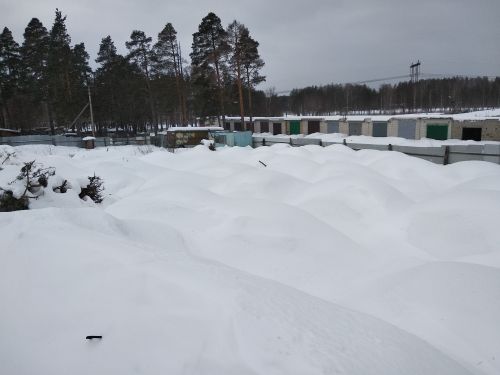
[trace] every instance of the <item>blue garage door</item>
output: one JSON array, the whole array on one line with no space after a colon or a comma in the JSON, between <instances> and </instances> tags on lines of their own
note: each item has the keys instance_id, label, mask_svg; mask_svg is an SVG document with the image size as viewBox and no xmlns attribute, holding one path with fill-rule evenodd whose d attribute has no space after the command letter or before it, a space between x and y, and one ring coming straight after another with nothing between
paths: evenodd
<instances>
[{"instance_id":1,"label":"blue garage door","mask_svg":"<svg viewBox=\"0 0 500 375\"><path fill-rule=\"evenodd\" d=\"M362 134L362 122L349 122L348 127L349 125L349 136L357 136Z\"/></svg>"},{"instance_id":2,"label":"blue garage door","mask_svg":"<svg viewBox=\"0 0 500 375\"><path fill-rule=\"evenodd\" d=\"M416 137L416 120L414 119L399 119L398 122L398 137L400 137L408 139L415 139Z\"/></svg>"},{"instance_id":3,"label":"blue garage door","mask_svg":"<svg viewBox=\"0 0 500 375\"><path fill-rule=\"evenodd\" d=\"M387 137L387 122L373 122L373 127L372 136L375 137Z\"/></svg>"},{"instance_id":4,"label":"blue garage door","mask_svg":"<svg viewBox=\"0 0 500 375\"><path fill-rule=\"evenodd\" d=\"M339 121L327 121L327 133L339 133Z\"/></svg>"}]
</instances>

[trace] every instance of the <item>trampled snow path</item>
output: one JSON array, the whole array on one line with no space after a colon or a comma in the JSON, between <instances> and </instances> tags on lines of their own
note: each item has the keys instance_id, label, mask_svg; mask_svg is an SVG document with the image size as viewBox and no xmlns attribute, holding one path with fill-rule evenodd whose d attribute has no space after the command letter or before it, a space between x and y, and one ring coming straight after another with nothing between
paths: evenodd
<instances>
[{"instance_id":1,"label":"trampled snow path","mask_svg":"<svg viewBox=\"0 0 500 375\"><path fill-rule=\"evenodd\" d=\"M78 179L96 173L104 178L107 196L102 207L78 200L74 191L63 195L50 192L33 203L33 211L0 214L0 373L29 374L147 373L350 374L495 374L499 372L500 333L497 328L500 311L500 251L496 225L500 218L500 166L479 162L459 163L444 167L393 152L353 151L342 146L293 148L277 146L254 149L224 149L213 152L200 148L175 154L128 147L92 150L30 146L17 148L15 162L34 159L57 168L57 178L68 178L76 187ZM103 335L103 341L86 341L85 335Z\"/></svg>"}]
</instances>

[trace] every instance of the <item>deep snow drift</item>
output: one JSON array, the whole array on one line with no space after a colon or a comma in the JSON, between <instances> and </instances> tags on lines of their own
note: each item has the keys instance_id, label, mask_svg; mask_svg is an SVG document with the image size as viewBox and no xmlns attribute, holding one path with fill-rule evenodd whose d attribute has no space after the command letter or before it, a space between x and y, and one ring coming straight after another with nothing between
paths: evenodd
<instances>
[{"instance_id":1,"label":"deep snow drift","mask_svg":"<svg viewBox=\"0 0 500 375\"><path fill-rule=\"evenodd\" d=\"M500 251L498 229L500 218L500 166L484 162L467 162L441 166L395 152L355 151L341 145L327 147L278 145L258 148L226 148L213 152L201 147L173 154L156 148L127 146L92 150L46 146L0 147L0 151L17 152L0 170L0 187L5 185L23 161L35 160L57 170L43 196L31 202L32 210L0 214L0 374L488 374L500 374ZM105 201L100 205L78 199L77 185L94 172L105 180ZM58 195L49 188L67 178L73 189ZM86 335L103 335L103 340L85 340Z\"/></svg>"}]
</instances>

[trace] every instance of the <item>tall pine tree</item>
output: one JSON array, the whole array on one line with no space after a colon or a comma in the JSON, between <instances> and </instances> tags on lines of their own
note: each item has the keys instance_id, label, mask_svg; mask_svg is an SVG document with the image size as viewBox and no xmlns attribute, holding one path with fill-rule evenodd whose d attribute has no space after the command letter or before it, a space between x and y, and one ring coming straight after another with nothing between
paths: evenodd
<instances>
[{"instance_id":1,"label":"tall pine tree","mask_svg":"<svg viewBox=\"0 0 500 375\"><path fill-rule=\"evenodd\" d=\"M59 127L69 120L67 110L69 104L72 100L72 94L70 78L70 74L72 58L71 47L70 48L71 39L67 31L65 23L66 16L63 17L60 11L57 8L55 18L50 34L49 44L48 65L49 110L50 128L52 134L55 135L55 121Z\"/></svg>"},{"instance_id":2,"label":"tall pine tree","mask_svg":"<svg viewBox=\"0 0 500 375\"><path fill-rule=\"evenodd\" d=\"M6 26L0 35L0 102L3 127L7 128L13 126L11 114L9 108L9 103L15 96L19 87L19 82L21 65L20 61L20 48L13 38L11 31Z\"/></svg>"},{"instance_id":3,"label":"tall pine tree","mask_svg":"<svg viewBox=\"0 0 500 375\"><path fill-rule=\"evenodd\" d=\"M152 38L147 36L143 31L138 30L134 30L130 37L130 41L126 41L126 46L129 51L128 58L131 61L137 66L144 76L151 113L151 123L155 125L155 129L158 130L158 125L155 105L153 93L151 85L151 76L152 60L154 60L152 47L151 46Z\"/></svg>"},{"instance_id":4,"label":"tall pine tree","mask_svg":"<svg viewBox=\"0 0 500 375\"><path fill-rule=\"evenodd\" d=\"M241 63L244 72L246 84L248 92L248 107L250 118L250 123L253 124L253 113L252 92L255 86L264 81L266 78L260 74L260 70L264 67L264 62L261 58L258 51L259 43L250 36L249 30L245 27L242 31L240 39L241 47L241 54L242 58Z\"/></svg>"},{"instance_id":5,"label":"tall pine tree","mask_svg":"<svg viewBox=\"0 0 500 375\"><path fill-rule=\"evenodd\" d=\"M242 127L245 123L244 118L243 82L242 78L243 72L243 55L244 53L242 39L242 35L246 27L242 24L235 20L227 27L227 37L229 48L229 62L231 75L237 84L239 109Z\"/></svg>"},{"instance_id":6,"label":"tall pine tree","mask_svg":"<svg viewBox=\"0 0 500 375\"><path fill-rule=\"evenodd\" d=\"M211 94L210 88L215 86L219 98L218 115L218 122L220 127L225 121L224 90L223 76L225 68L224 64L228 51L227 34L221 24L221 19L211 12L207 16L203 18L198 28L198 32L193 34L193 39L191 56L194 78L193 85L199 89L199 94L202 94L200 99L204 101L208 101Z\"/></svg>"},{"instance_id":7,"label":"tall pine tree","mask_svg":"<svg viewBox=\"0 0 500 375\"><path fill-rule=\"evenodd\" d=\"M186 105L185 90L185 85L183 71L183 64L180 53L180 47L177 38L177 32L171 23L167 23L163 30L158 35L158 40L154 47L157 70L166 75L174 75L175 79L178 102L178 111L180 114L180 123L185 124L187 121Z\"/></svg>"},{"instance_id":8,"label":"tall pine tree","mask_svg":"<svg viewBox=\"0 0 500 375\"><path fill-rule=\"evenodd\" d=\"M47 70L49 47L49 35L47 30L37 18L33 18L28 24L24 32L24 41L21 48L21 54L23 67L22 84L25 91L29 92L35 105L47 99Z\"/></svg>"}]
</instances>

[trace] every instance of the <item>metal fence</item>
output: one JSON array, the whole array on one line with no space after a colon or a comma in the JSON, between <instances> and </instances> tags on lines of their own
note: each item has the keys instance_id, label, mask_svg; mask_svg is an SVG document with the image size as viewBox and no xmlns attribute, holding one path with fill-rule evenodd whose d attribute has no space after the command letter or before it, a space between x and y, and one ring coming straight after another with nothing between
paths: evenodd
<instances>
[{"instance_id":1,"label":"metal fence","mask_svg":"<svg viewBox=\"0 0 500 375\"><path fill-rule=\"evenodd\" d=\"M68 137L61 135L52 136L48 135L28 135L24 136L0 137L0 144L6 144L11 146L34 145L50 145L59 146L80 147L84 147L84 141L79 137ZM95 147L101 147L127 145L141 145L152 144L162 147L163 137L137 136L130 137L122 136L120 137L96 137L95 142Z\"/></svg>"},{"instance_id":2,"label":"metal fence","mask_svg":"<svg viewBox=\"0 0 500 375\"><path fill-rule=\"evenodd\" d=\"M487 161L500 164L500 144L466 145L446 145L434 147L423 147L392 145L352 143L347 143L344 138L343 143L328 141L322 141L321 139L307 138L264 137L253 137L253 147L268 146L275 144L288 144L295 147L309 145L328 146L338 144L342 144L349 147L354 150L368 149L386 151L398 151L412 156L421 158L432 162L444 165L457 162L474 160Z\"/></svg>"}]
</instances>

